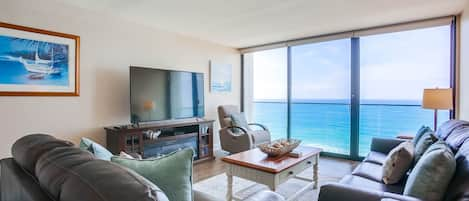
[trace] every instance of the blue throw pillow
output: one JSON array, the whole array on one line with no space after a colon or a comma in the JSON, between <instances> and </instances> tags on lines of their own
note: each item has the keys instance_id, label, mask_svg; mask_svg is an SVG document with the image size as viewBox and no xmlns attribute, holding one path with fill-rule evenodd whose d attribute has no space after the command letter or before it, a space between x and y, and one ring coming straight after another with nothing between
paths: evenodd
<instances>
[{"instance_id":1,"label":"blue throw pillow","mask_svg":"<svg viewBox=\"0 0 469 201\"><path fill-rule=\"evenodd\" d=\"M421 199L421 200L432 201L439 201L443 199L447 188L452 178L456 168L456 162L452 151L444 141L437 141L427 149L410 174L406 182L403 194Z\"/></svg>"},{"instance_id":2,"label":"blue throw pillow","mask_svg":"<svg viewBox=\"0 0 469 201\"><path fill-rule=\"evenodd\" d=\"M187 148L159 158L145 159L141 160L124 158L116 156L112 157L111 161L128 168L138 173L162 189L163 191L171 201L192 201L192 177L193 149Z\"/></svg>"},{"instance_id":3,"label":"blue throw pillow","mask_svg":"<svg viewBox=\"0 0 469 201\"><path fill-rule=\"evenodd\" d=\"M90 139L83 137L80 142L80 149L83 150L89 151L97 158L103 160L110 161L113 154L104 147L101 145L95 142Z\"/></svg>"},{"instance_id":4,"label":"blue throw pillow","mask_svg":"<svg viewBox=\"0 0 469 201\"><path fill-rule=\"evenodd\" d=\"M430 127L426 126L422 126L417 132L412 140L412 142L414 146L415 147L418 143L418 142L424 134L428 132L432 132L432 129Z\"/></svg>"},{"instance_id":5,"label":"blue throw pillow","mask_svg":"<svg viewBox=\"0 0 469 201\"><path fill-rule=\"evenodd\" d=\"M423 155L431 145L438 141L438 139L432 131L430 131L421 136L417 143L414 147L414 165L418 162Z\"/></svg>"}]
</instances>

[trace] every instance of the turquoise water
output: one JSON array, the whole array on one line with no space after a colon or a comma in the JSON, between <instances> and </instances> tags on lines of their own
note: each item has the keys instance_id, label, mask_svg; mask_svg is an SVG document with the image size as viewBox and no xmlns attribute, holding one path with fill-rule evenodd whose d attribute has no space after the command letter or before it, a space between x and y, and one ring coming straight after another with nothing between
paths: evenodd
<instances>
[{"instance_id":1,"label":"turquoise water","mask_svg":"<svg viewBox=\"0 0 469 201\"><path fill-rule=\"evenodd\" d=\"M322 147L325 151L330 152L344 154L348 155L350 150L350 105L338 103L292 103L291 124L291 137L303 140L302 144ZM406 133L413 134L423 125L427 125L433 128L433 110L422 109L421 106L415 105L366 104L360 105L360 113L359 154L363 157L369 150L372 137L380 137L393 138L399 134ZM252 115L253 121L264 124L268 127L272 134L272 139L281 138L286 138L287 134L287 103L281 102L255 102ZM447 111L439 111L439 123L448 120L449 115Z\"/></svg>"}]
</instances>

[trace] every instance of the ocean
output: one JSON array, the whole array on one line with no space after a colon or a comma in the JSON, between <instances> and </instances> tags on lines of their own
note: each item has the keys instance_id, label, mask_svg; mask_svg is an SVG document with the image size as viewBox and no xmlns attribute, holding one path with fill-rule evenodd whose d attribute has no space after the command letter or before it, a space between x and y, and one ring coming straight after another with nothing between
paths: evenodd
<instances>
[{"instance_id":1,"label":"ocean","mask_svg":"<svg viewBox=\"0 0 469 201\"><path fill-rule=\"evenodd\" d=\"M302 144L320 147L325 150L323 151L348 155L350 151L350 104L340 101L322 101L300 101L292 103L291 112L291 138L302 140ZM361 101L365 104L360 104L359 137L359 155L364 157L369 151L372 137L394 138L399 134L414 134L423 124L433 128L433 110L424 109L415 102L407 101L394 101ZM272 139L287 138L287 103L275 101L257 101L253 103L253 107L251 119L255 122L264 124L268 127L272 135ZM438 116L438 120L439 124L449 119L449 111L439 111Z\"/></svg>"}]
</instances>

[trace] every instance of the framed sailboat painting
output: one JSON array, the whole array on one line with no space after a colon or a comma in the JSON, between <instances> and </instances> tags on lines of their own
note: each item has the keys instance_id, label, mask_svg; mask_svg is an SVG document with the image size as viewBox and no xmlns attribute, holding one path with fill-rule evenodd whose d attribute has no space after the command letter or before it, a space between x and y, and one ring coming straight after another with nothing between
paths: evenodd
<instances>
[{"instance_id":1,"label":"framed sailboat painting","mask_svg":"<svg viewBox=\"0 0 469 201\"><path fill-rule=\"evenodd\" d=\"M0 23L0 96L79 96L79 48L80 40L79 36L49 31L4 23Z\"/></svg>"}]
</instances>

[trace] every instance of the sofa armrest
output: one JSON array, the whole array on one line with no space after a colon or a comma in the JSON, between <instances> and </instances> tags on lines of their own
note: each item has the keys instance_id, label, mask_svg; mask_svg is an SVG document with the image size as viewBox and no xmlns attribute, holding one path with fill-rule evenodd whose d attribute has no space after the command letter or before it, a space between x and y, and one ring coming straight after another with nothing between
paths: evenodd
<instances>
[{"instance_id":1,"label":"sofa armrest","mask_svg":"<svg viewBox=\"0 0 469 201\"><path fill-rule=\"evenodd\" d=\"M337 183L330 183L321 187L318 201L337 201L341 200L354 201L390 201L388 200L397 201L422 201L422 200L407 196L397 194L378 191L362 188L357 188Z\"/></svg>"},{"instance_id":2,"label":"sofa armrest","mask_svg":"<svg viewBox=\"0 0 469 201\"><path fill-rule=\"evenodd\" d=\"M337 201L341 200L354 201L381 201L381 196L382 192L372 191L365 189L352 188L352 187L341 184L335 183L328 183L330 184L323 185L320 189L318 201Z\"/></svg>"},{"instance_id":3,"label":"sofa armrest","mask_svg":"<svg viewBox=\"0 0 469 201\"><path fill-rule=\"evenodd\" d=\"M392 149L401 143L405 141L405 140L400 139L388 138L373 138L372 140L371 147L371 151L379 152L384 154L388 154Z\"/></svg>"}]
</instances>

